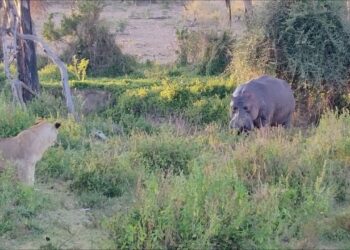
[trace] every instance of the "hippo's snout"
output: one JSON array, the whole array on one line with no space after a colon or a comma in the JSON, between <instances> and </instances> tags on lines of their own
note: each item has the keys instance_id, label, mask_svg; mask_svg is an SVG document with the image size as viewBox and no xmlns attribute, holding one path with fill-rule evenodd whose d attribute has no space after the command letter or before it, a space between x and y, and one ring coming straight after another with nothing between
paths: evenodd
<instances>
[{"instance_id":1,"label":"hippo's snout","mask_svg":"<svg viewBox=\"0 0 350 250\"><path fill-rule=\"evenodd\" d=\"M238 119L232 119L230 122L229 126L230 128L238 131L238 133L247 132L252 130L253 128L253 122L248 120L243 121Z\"/></svg>"}]
</instances>

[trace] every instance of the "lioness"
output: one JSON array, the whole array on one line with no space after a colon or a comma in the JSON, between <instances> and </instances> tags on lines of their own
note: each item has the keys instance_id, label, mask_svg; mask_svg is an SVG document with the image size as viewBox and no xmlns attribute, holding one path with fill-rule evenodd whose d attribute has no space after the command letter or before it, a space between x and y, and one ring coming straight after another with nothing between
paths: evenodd
<instances>
[{"instance_id":1,"label":"lioness","mask_svg":"<svg viewBox=\"0 0 350 250\"><path fill-rule=\"evenodd\" d=\"M57 138L58 131L57 130L61 124L57 122L53 124L45 121L41 121L33 126L21 132L16 137L4 138L0 138L0 172L3 171L6 166L12 166L16 168L16 173L19 180L28 185L34 185L35 164L40 160L47 149L54 144Z\"/></svg>"}]
</instances>

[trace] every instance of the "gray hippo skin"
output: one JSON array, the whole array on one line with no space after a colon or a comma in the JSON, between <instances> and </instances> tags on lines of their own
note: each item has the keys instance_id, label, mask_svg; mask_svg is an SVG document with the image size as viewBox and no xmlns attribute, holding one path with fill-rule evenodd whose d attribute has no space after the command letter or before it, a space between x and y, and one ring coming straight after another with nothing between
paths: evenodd
<instances>
[{"instance_id":1,"label":"gray hippo skin","mask_svg":"<svg viewBox=\"0 0 350 250\"><path fill-rule=\"evenodd\" d=\"M246 83L241 85L233 92L232 99L230 104L231 108L231 115L230 128L238 130L239 132L252 130L254 127L259 128L269 126L276 126L281 125L285 127L289 127L291 123L291 118L295 108L295 101L292 90L286 81L269 76L263 76L251 80Z\"/></svg>"}]
</instances>

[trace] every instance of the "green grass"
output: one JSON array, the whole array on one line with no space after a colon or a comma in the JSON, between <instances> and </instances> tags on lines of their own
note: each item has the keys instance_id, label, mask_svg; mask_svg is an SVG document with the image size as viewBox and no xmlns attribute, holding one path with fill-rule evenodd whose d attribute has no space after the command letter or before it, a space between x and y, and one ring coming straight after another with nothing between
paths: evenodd
<instances>
[{"instance_id":1,"label":"green grass","mask_svg":"<svg viewBox=\"0 0 350 250\"><path fill-rule=\"evenodd\" d=\"M60 101L50 95L54 85L46 84L47 93L29 105L27 111L14 107L5 93L1 97L0 108L3 112L0 121L1 137L14 135L34 122L37 116L43 116L50 120L62 121L57 144L47 151L41 161L37 165L35 190L14 183L10 174L1 174L0 217L0 247L56 249L69 248L165 249L170 248L209 249L314 248L344 248L350 244L349 213L350 115L346 112L340 115L330 112L325 114L316 128L283 130L275 129L254 132L247 136L237 136L227 129L229 99L234 83L225 78L201 78L180 77L160 79L92 79L82 82L72 81L72 85L81 88L101 88L111 90L116 101L103 112L82 118L79 122L66 118L65 108ZM98 140L92 135L95 128L102 131L109 137L107 141Z\"/></svg>"}]
</instances>

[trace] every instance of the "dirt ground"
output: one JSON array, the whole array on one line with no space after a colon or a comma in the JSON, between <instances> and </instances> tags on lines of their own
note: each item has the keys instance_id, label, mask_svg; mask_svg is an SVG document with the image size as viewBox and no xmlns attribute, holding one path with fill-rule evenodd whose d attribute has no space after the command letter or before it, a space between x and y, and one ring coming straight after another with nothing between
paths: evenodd
<instances>
[{"instance_id":1,"label":"dirt ground","mask_svg":"<svg viewBox=\"0 0 350 250\"><path fill-rule=\"evenodd\" d=\"M161 64L174 62L176 58L177 43L176 36L176 30L184 28L195 29L220 30L231 29L236 35L242 33L243 27L242 19L243 13L243 6L240 0L232 1L233 17L230 28L228 18L228 12L224 1L172 1L161 3L155 3L150 0L135 4L135 1L107 1L107 5L101 14L101 18L104 19L111 31L116 34L116 42L121 48L124 53L130 54L135 56L142 61L151 60ZM40 35L43 27L43 23L47 20L50 13L54 13L54 19L58 24L64 14L69 16L73 7L72 1L56 1L50 0L46 7L33 11L33 20L35 27L35 32ZM61 43L52 44L56 50L60 49Z\"/></svg>"}]
</instances>

